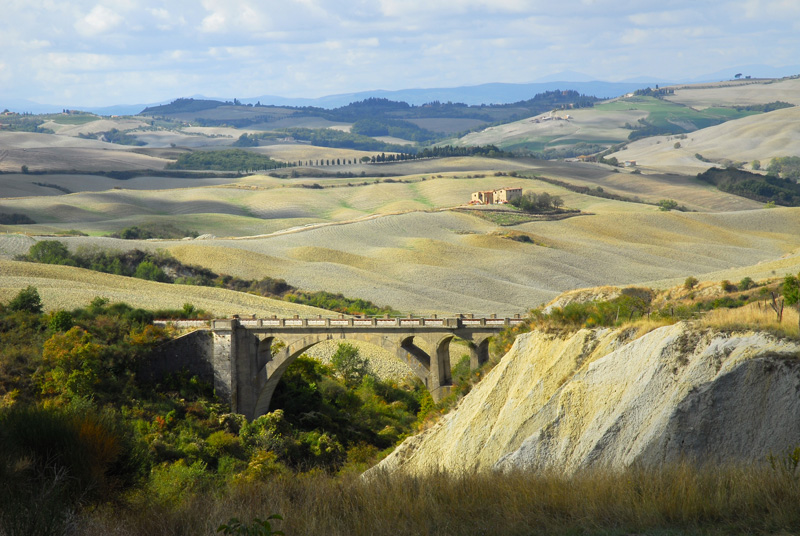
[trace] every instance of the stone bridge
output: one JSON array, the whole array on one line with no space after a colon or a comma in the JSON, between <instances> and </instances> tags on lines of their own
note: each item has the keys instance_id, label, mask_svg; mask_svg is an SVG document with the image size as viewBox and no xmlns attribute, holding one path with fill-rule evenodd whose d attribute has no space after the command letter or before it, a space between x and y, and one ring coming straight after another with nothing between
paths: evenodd
<instances>
[{"instance_id":1,"label":"stone bridge","mask_svg":"<svg viewBox=\"0 0 800 536\"><path fill-rule=\"evenodd\" d=\"M469 343L471 368L475 369L488 360L488 339L507 326L522 323L522 318L479 318L461 316L453 318L302 318L238 319L162 322L180 328L195 328L194 332L164 345L153 361L150 371L155 374L186 368L213 384L218 396L230 403L233 411L252 419L268 412L272 395L284 372L294 360L316 344L330 340L359 340L381 347L405 362L423 382L435 400L439 401L449 392L452 384L449 345L455 336Z\"/></svg>"}]
</instances>

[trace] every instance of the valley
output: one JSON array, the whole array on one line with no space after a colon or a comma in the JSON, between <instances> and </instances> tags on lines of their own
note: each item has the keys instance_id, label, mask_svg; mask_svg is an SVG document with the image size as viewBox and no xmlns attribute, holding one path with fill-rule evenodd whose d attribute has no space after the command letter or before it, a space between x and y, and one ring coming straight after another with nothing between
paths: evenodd
<instances>
[{"instance_id":1,"label":"valley","mask_svg":"<svg viewBox=\"0 0 800 536\"><path fill-rule=\"evenodd\" d=\"M408 104L373 98L331 110L182 98L123 118L75 112L0 118L0 440L0 473L33 505L50 469L36 439L27 444L28 421L90 453L90 470L53 501L54 520L68 510L82 534L213 534L219 523L260 522L276 511L287 534L416 534L513 533L596 534L786 532L798 526L796 472L800 337L800 200L796 197L800 79L790 78L642 89L610 100L556 90L508 105ZM484 206L471 200L474 192L496 195L502 189L557 202ZM472 340L463 322L515 320ZM714 183L697 176L711 167L737 176ZM174 169L188 154L206 162L197 169ZM248 418L235 412L235 397L247 398ZM503 508L484 504L486 492L501 497ZM238 158L253 165L214 167ZM731 481L748 483L733 494Z\"/></svg>"}]
</instances>

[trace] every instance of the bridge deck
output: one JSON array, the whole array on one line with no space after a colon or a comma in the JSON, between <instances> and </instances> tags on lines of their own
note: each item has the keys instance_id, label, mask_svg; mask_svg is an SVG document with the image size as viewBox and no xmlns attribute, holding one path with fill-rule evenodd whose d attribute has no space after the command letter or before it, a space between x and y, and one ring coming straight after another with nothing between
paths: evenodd
<instances>
[{"instance_id":1,"label":"bridge deck","mask_svg":"<svg viewBox=\"0 0 800 536\"><path fill-rule=\"evenodd\" d=\"M328 329L366 328L429 329L501 329L521 323L525 321L517 315L513 318L507 318L485 317L481 318L465 317L439 318L323 318L298 318L234 319L193 320L155 320L154 324L184 328L206 328L214 330L230 330L236 322L241 327L249 329L279 329L283 330L315 328Z\"/></svg>"}]
</instances>

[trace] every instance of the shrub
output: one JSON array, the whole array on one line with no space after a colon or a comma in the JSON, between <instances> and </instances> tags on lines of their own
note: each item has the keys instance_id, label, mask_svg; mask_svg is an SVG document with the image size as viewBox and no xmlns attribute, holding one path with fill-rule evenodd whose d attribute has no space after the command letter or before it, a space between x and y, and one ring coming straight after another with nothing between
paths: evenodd
<instances>
[{"instance_id":1,"label":"shrub","mask_svg":"<svg viewBox=\"0 0 800 536\"><path fill-rule=\"evenodd\" d=\"M13 311L24 311L36 314L40 314L43 308L41 299L36 288L31 285L20 291L9 303L8 308Z\"/></svg>"},{"instance_id":2,"label":"shrub","mask_svg":"<svg viewBox=\"0 0 800 536\"><path fill-rule=\"evenodd\" d=\"M684 284L684 288L688 290L692 289L699 283L698 279L692 276L690 276L685 279Z\"/></svg>"},{"instance_id":3,"label":"shrub","mask_svg":"<svg viewBox=\"0 0 800 536\"><path fill-rule=\"evenodd\" d=\"M74 320L71 313L63 310L60 310L53 313L48 324L49 329L54 332L65 332L72 328L74 324Z\"/></svg>"},{"instance_id":4,"label":"shrub","mask_svg":"<svg viewBox=\"0 0 800 536\"><path fill-rule=\"evenodd\" d=\"M679 207L677 201L669 199L660 200L657 204L660 211L670 211Z\"/></svg>"},{"instance_id":5,"label":"shrub","mask_svg":"<svg viewBox=\"0 0 800 536\"><path fill-rule=\"evenodd\" d=\"M737 289L736 285L734 285L728 280L724 280L720 282L720 289L725 292L732 292L736 290L738 290Z\"/></svg>"},{"instance_id":6,"label":"shrub","mask_svg":"<svg viewBox=\"0 0 800 536\"><path fill-rule=\"evenodd\" d=\"M739 282L737 286L738 290L743 291L748 290L754 286L755 286L755 284L753 280L748 276L746 277L745 277Z\"/></svg>"}]
</instances>

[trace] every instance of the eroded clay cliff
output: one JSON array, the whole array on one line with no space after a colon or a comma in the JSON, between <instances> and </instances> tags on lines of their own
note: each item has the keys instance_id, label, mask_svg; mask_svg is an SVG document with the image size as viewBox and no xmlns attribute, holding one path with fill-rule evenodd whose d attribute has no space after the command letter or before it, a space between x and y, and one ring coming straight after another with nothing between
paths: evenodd
<instances>
[{"instance_id":1,"label":"eroded clay cliff","mask_svg":"<svg viewBox=\"0 0 800 536\"><path fill-rule=\"evenodd\" d=\"M564 336L535 332L521 335L501 362L461 401L457 408L429 429L407 440L372 471L420 473L439 470L454 472L511 468L548 469L570 472L589 467L621 468L638 463L652 465L685 459L708 462L765 460L770 453L779 454L800 444L800 345L762 333L725 333L699 330L685 323L660 328L634 340L625 330L583 330Z\"/></svg>"}]
</instances>

